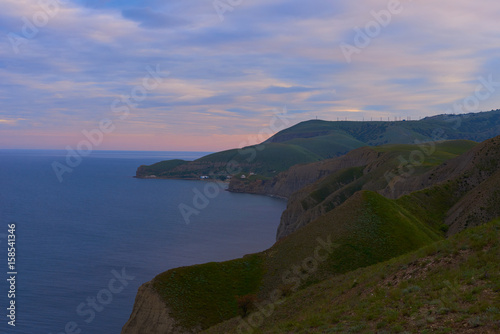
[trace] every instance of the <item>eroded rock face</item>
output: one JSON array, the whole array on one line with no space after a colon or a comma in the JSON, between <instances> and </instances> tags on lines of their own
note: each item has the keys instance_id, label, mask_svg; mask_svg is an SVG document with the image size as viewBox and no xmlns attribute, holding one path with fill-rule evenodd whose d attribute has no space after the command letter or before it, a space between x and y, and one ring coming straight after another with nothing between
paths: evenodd
<instances>
[{"instance_id":1,"label":"eroded rock face","mask_svg":"<svg viewBox=\"0 0 500 334\"><path fill-rule=\"evenodd\" d=\"M293 166L288 170L279 174L271 180L251 180L232 179L228 191L267 195L285 198L289 200L287 208L282 215L280 224L277 231L277 240L278 240L292 233L327 212L321 207L317 207L310 209L303 208L302 200L314 189L310 186L327 176L348 168L367 166L377 161L382 154L369 147L364 147L354 150L343 156L314 163Z\"/></svg>"},{"instance_id":2,"label":"eroded rock face","mask_svg":"<svg viewBox=\"0 0 500 334\"><path fill-rule=\"evenodd\" d=\"M308 164L295 165L288 170L280 173L271 180L257 180L253 181L237 179L236 178L231 180L228 190L234 192L240 192L256 194L261 194L289 198L292 194L306 186L311 184L328 175L345 168L364 166L378 157L379 153L368 147L362 147L339 157Z\"/></svg>"},{"instance_id":3,"label":"eroded rock face","mask_svg":"<svg viewBox=\"0 0 500 334\"><path fill-rule=\"evenodd\" d=\"M179 326L175 320L170 315L170 313L164 302L154 289L151 282L147 282L139 288L135 301L132 313L128 321L123 328L121 334L186 334L195 333L195 331L189 331Z\"/></svg>"}]
</instances>

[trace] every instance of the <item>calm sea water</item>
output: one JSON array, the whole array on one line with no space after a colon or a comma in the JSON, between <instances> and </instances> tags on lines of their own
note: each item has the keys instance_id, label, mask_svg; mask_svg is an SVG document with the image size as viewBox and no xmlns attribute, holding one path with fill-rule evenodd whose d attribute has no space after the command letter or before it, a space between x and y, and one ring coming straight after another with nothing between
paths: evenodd
<instances>
[{"instance_id":1,"label":"calm sea water","mask_svg":"<svg viewBox=\"0 0 500 334\"><path fill-rule=\"evenodd\" d=\"M118 334L130 315L138 287L158 274L173 267L231 259L249 253L264 250L273 244L280 216L286 205L285 201L262 196L230 193L222 190L197 216L191 216L191 224L186 224L178 208L179 203L192 204L195 188L202 192L206 183L198 181L156 180L144 180L132 178L140 164L149 164L168 158L196 159L204 154L200 152L95 152L89 156L70 174L65 174L63 183L59 182L51 166L52 161L64 162L65 151L32 151L0 150L0 278L0 333L48 334L79 333L75 326L83 333L96 334ZM16 327L7 326L8 289L7 278L7 223L16 223L17 272L16 291ZM121 281L115 278L124 274Z\"/></svg>"}]
</instances>

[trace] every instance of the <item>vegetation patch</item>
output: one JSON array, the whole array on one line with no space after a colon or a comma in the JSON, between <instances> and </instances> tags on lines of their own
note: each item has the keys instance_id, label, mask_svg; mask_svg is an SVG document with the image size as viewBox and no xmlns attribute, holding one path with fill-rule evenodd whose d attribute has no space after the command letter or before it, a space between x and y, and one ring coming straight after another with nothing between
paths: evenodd
<instances>
[{"instance_id":1,"label":"vegetation patch","mask_svg":"<svg viewBox=\"0 0 500 334\"><path fill-rule=\"evenodd\" d=\"M249 255L244 258L220 263L210 263L173 269L159 275L153 280L153 285L170 309L174 318L187 328L205 328L240 314L244 306L250 308L253 300L251 296L256 294L260 285L263 273L262 264L262 255Z\"/></svg>"}]
</instances>

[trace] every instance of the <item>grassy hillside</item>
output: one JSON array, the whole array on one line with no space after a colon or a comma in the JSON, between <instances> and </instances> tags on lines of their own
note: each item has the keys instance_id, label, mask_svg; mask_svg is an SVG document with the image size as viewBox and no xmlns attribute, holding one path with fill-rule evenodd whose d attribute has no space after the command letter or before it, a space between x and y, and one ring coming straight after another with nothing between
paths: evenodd
<instances>
[{"instance_id":1,"label":"grassy hillside","mask_svg":"<svg viewBox=\"0 0 500 334\"><path fill-rule=\"evenodd\" d=\"M369 149L380 153L360 171L360 166L354 169L350 168L334 172L293 194L290 198L281 220L277 235L278 239L308 224L338 206L358 190L370 190L375 191L389 198L399 198L398 203L407 208L414 215L427 224L450 234L456 233L468 227L476 226L499 216L500 184L500 136L478 143L462 140L437 143L432 154L424 154L417 145L385 145ZM413 152L417 152L424 158L412 163L410 157ZM347 179L345 175L354 175Z\"/></svg>"},{"instance_id":2,"label":"grassy hillside","mask_svg":"<svg viewBox=\"0 0 500 334\"><path fill-rule=\"evenodd\" d=\"M138 168L138 173L144 177L155 175L161 177L165 171L173 169L177 167L185 164L189 162L184 160L178 159L162 161L149 166L143 165Z\"/></svg>"},{"instance_id":3,"label":"grassy hillside","mask_svg":"<svg viewBox=\"0 0 500 334\"><path fill-rule=\"evenodd\" d=\"M304 148L318 155L323 159L331 158L348 152L353 149L365 146L367 144L347 134L345 134L339 131L339 132L332 133L324 136L318 136L311 138L297 138L286 141L285 143L289 145L296 145Z\"/></svg>"},{"instance_id":4,"label":"grassy hillside","mask_svg":"<svg viewBox=\"0 0 500 334\"><path fill-rule=\"evenodd\" d=\"M400 157L408 160L412 152L422 152L418 145L399 144L397 145L386 145L370 148L370 149L380 154L374 156L371 162L359 167L347 168L336 171L329 171L329 175L325 176L314 183L302 189L290 197L285 211L282 216L281 223L278 233L278 238L282 238L291 232L306 225L312 221L334 209L345 201L357 191L364 190L381 191L390 187L389 183L392 179L385 176L389 174L399 175L398 169L401 165ZM478 143L462 140L435 143L434 152L430 155L423 155L425 159L419 162L420 166L412 166L414 170L411 177L415 178L452 159L457 157L475 147ZM318 168L314 163L310 168ZM277 181L269 180L269 184Z\"/></svg>"},{"instance_id":5,"label":"grassy hillside","mask_svg":"<svg viewBox=\"0 0 500 334\"><path fill-rule=\"evenodd\" d=\"M438 232L427 227L397 203L372 192L359 192L343 205L297 233L291 235L264 252L247 256L241 259L219 263L212 263L170 270L157 276L153 281L153 285L181 325L187 328L207 328L220 322L245 313L242 304L246 299L252 303L266 298L275 291L285 295L332 276L377 263L419 248L440 239Z\"/></svg>"},{"instance_id":6,"label":"grassy hillside","mask_svg":"<svg viewBox=\"0 0 500 334\"><path fill-rule=\"evenodd\" d=\"M448 235L456 233L466 228L481 224L494 218L500 216L500 194L499 190L500 184L500 136L485 141L464 154L450 160L407 182L415 184L422 184L427 188L411 194L400 199L401 202L416 203L413 213L425 220L441 221L449 228ZM402 186L406 186L403 181Z\"/></svg>"},{"instance_id":7,"label":"grassy hillside","mask_svg":"<svg viewBox=\"0 0 500 334\"><path fill-rule=\"evenodd\" d=\"M348 138L355 139L371 146L393 143L411 144L415 139L422 140L429 140L438 135L443 139L466 139L476 141L483 141L499 134L500 118L500 110L486 112L474 113L463 115L441 115L430 117L417 121L401 121L395 122L387 121L374 122L328 121L314 120L303 122L282 131L270 138L267 142L279 142L284 143L297 138L312 139L318 136L327 136L331 134L341 134Z\"/></svg>"},{"instance_id":8,"label":"grassy hillside","mask_svg":"<svg viewBox=\"0 0 500 334\"><path fill-rule=\"evenodd\" d=\"M416 140L423 141L431 141L438 139L465 139L477 141L481 141L500 134L500 110L488 112L456 116L442 115L423 119L419 121L382 122L358 122L340 121L336 122L316 120L306 121L279 132L259 146L248 147L241 150L231 150L215 153L192 162L177 164L158 164L150 166L141 166L136 173L136 177L149 177L153 176L165 178L198 178L202 175L220 174L224 176L250 172L261 174L266 177L274 176L279 172L286 170L295 164L312 162L339 156L359 147L389 144L413 144Z\"/></svg>"},{"instance_id":9,"label":"grassy hillside","mask_svg":"<svg viewBox=\"0 0 500 334\"><path fill-rule=\"evenodd\" d=\"M374 265L332 277L289 296L275 304L256 307L245 319L235 318L208 329L205 333L265 333L494 333L500 333L500 220L482 226L464 231L448 239L434 243L411 253Z\"/></svg>"},{"instance_id":10,"label":"grassy hillside","mask_svg":"<svg viewBox=\"0 0 500 334\"><path fill-rule=\"evenodd\" d=\"M273 281L272 286L282 284L279 273L284 271L294 264L299 263L308 255L313 254L318 244L318 238L325 238L330 237L335 246L328 259L323 262L316 272L307 278L308 282L318 280L335 273L341 273L374 263L382 261L417 248L434 241L442 237L438 231L430 229L405 209L392 200L387 199L382 196L370 191L363 191L357 193L341 205L303 228L280 241L267 252L269 258L267 274L263 280Z\"/></svg>"}]
</instances>

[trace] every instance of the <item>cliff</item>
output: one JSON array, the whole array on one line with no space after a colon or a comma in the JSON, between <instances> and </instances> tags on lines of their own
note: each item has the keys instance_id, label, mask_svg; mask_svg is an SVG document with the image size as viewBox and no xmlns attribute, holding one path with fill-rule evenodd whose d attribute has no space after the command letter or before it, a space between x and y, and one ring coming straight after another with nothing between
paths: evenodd
<instances>
[{"instance_id":1,"label":"cliff","mask_svg":"<svg viewBox=\"0 0 500 334\"><path fill-rule=\"evenodd\" d=\"M152 282L147 282L140 287L137 293L132 313L128 321L124 326L120 334L163 334L167 333L172 334L187 334L194 333L197 331L191 330L187 330L178 325L176 321L171 316L171 314L165 303L154 288Z\"/></svg>"},{"instance_id":2,"label":"cliff","mask_svg":"<svg viewBox=\"0 0 500 334\"><path fill-rule=\"evenodd\" d=\"M235 178L231 179L229 186L228 191L267 195L289 198L294 193L300 189L317 181L325 176L346 168L364 166L378 157L379 153L368 147L363 147L354 150L338 158L324 160L315 163L296 165L272 178L267 180L247 178L248 179Z\"/></svg>"}]
</instances>

